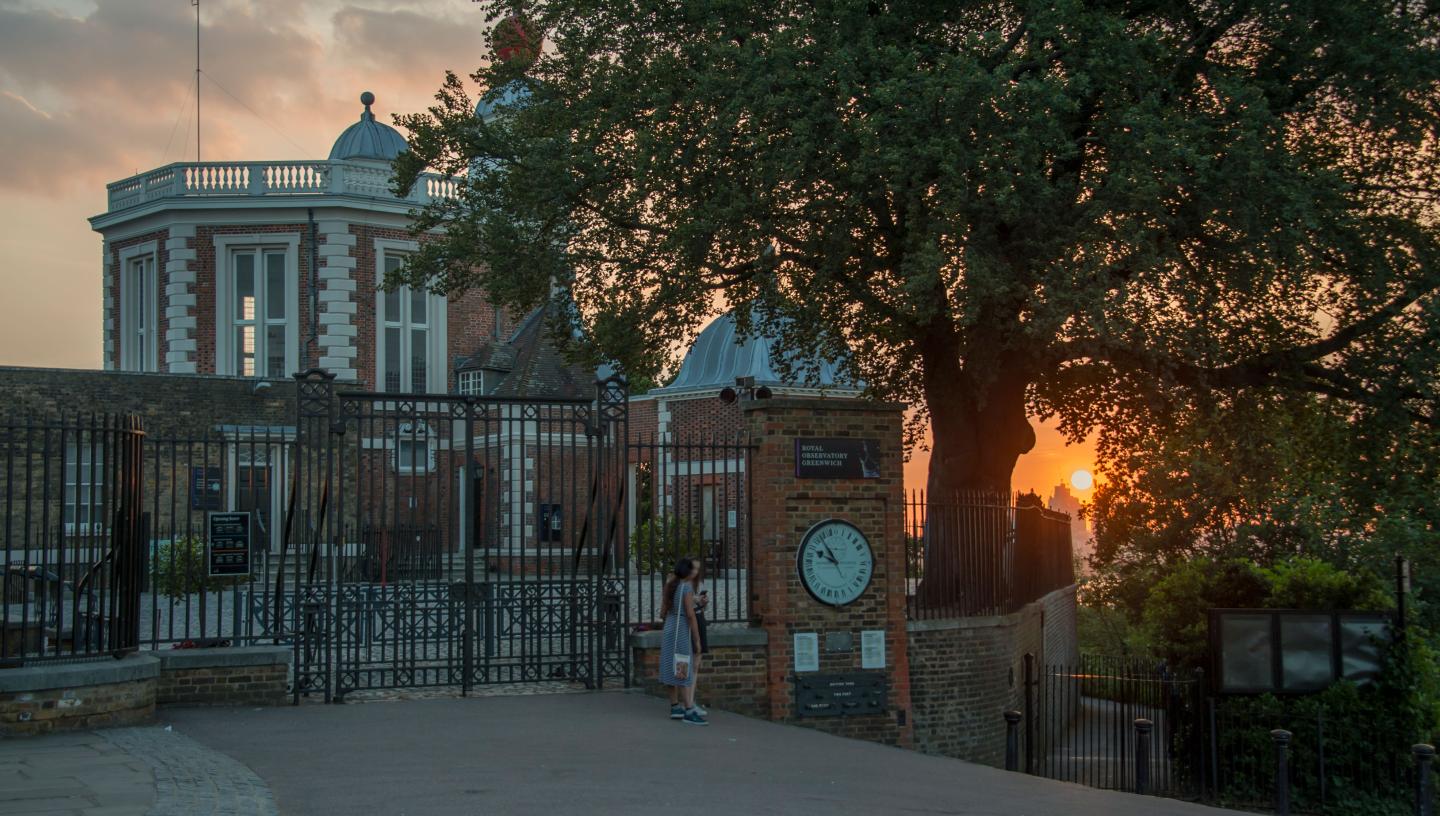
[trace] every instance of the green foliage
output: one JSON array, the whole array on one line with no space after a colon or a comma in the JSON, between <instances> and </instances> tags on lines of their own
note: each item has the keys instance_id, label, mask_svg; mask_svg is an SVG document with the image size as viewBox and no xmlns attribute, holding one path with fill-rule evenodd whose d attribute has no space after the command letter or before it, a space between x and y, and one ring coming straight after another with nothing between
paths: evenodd
<instances>
[{"instance_id":1,"label":"green foliage","mask_svg":"<svg viewBox=\"0 0 1440 816\"><path fill-rule=\"evenodd\" d=\"M153 593L179 599L201 592L216 592L242 582L243 578L209 577L206 545L204 540L198 537L183 537L160 543L155 553L155 560L150 573Z\"/></svg>"},{"instance_id":2,"label":"green foliage","mask_svg":"<svg viewBox=\"0 0 1440 816\"><path fill-rule=\"evenodd\" d=\"M1253 395L1243 398L1217 396L1207 408L1172 411L1164 423L1139 421L1102 439L1099 453L1105 478L1087 511L1096 529L1096 590L1106 601L1139 612L1146 589L1172 566L1203 556L1215 560L1250 559L1262 564L1281 564L1298 553L1329 562L1346 571L1358 570L1389 577L1397 551L1414 561L1415 594L1411 599L1412 615L1433 630L1440 622L1429 599L1440 593L1440 553L1434 531L1440 527L1440 438L1433 429L1401 424L1327 400Z\"/></svg>"},{"instance_id":3,"label":"green foliage","mask_svg":"<svg viewBox=\"0 0 1440 816\"><path fill-rule=\"evenodd\" d=\"M1153 641L1164 657L1176 668L1191 670L1205 666L1208 650L1208 610L1212 608L1241 608L1265 606L1268 589L1264 574L1249 562L1231 561L1216 563L1205 558L1181 564L1151 589L1143 613L1142 622L1150 630Z\"/></svg>"},{"instance_id":4,"label":"green foliage","mask_svg":"<svg viewBox=\"0 0 1440 816\"><path fill-rule=\"evenodd\" d=\"M663 513L654 518L641 522L632 533L630 539L630 550L635 560L635 567L640 574L668 574L680 558L687 556L700 557L702 553L702 537L700 525L687 517Z\"/></svg>"},{"instance_id":5,"label":"green foliage","mask_svg":"<svg viewBox=\"0 0 1440 816\"><path fill-rule=\"evenodd\" d=\"M878 396L920 406L913 432L932 422L934 487L1007 489L1015 457L1034 445L1026 414L1055 415L1072 439L1097 430L1120 470L1126 454L1145 455L1132 428L1163 438L1207 402L1318 395L1339 417L1374 423L1377 452L1416 422L1435 423L1434 384L1440 363L1440 248L1434 134L1440 130L1438 23L1426 4L1355 0L1303 4L948 2L745 0L721 3L634 3L617 0L552 0L530 10L550 44L529 68L495 59L470 77L492 95L523 87L528 99L481 123L463 81L451 74L428 112L402 117L412 148L397 160L397 188L408 189L426 167L459 179L459 195L431 200L413 226L428 239L395 281L453 294L478 286L504 305L523 311L555 297L582 331L557 321L557 335L590 359L613 358L630 375L661 375L716 307L735 308L742 332L776 333L780 349L840 358ZM1224 527L1229 507L1151 505L1156 516L1130 520L1163 545L1195 546L1202 530ZM1225 458L1177 451L1168 484L1225 483ZM1273 541L1308 541L1315 529L1281 513L1265 521ZM1235 444L1260 449L1285 438L1230 424ZM1236 469L1237 496L1263 487L1264 474ZM485 0L493 18L511 13L512 0ZM1277 503L1234 505L1256 520ZM1201 453L1211 434L1182 434ZM1205 427L1225 429L1222 410Z\"/></svg>"}]
</instances>

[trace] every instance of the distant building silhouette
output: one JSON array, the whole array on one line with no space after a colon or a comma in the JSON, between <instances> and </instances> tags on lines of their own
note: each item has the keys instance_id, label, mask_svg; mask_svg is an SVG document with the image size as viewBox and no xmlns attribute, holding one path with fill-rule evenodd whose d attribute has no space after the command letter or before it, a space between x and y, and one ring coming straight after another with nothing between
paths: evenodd
<instances>
[{"instance_id":1,"label":"distant building silhouette","mask_svg":"<svg viewBox=\"0 0 1440 816\"><path fill-rule=\"evenodd\" d=\"M1081 501L1072 494L1068 485L1061 483L1056 485L1048 502L1048 506L1050 510L1066 513L1071 516L1072 546L1075 553L1087 559L1093 550L1091 535L1087 522L1081 515Z\"/></svg>"}]
</instances>

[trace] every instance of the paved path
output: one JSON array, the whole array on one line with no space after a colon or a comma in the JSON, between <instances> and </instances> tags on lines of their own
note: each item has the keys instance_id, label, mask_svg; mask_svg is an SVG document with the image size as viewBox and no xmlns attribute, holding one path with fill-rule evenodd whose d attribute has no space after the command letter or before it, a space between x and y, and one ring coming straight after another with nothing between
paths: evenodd
<instances>
[{"instance_id":1,"label":"paved path","mask_svg":"<svg viewBox=\"0 0 1440 816\"><path fill-rule=\"evenodd\" d=\"M214 709L162 709L157 726L0 741L0 814L65 816L267 816L513 814L665 814L721 811L742 814L971 814L975 816L1217 816L1225 812L1176 801L1100 791L716 712L708 729L671 722L665 702L634 693L600 693L408 700L388 704Z\"/></svg>"},{"instance_id":2,"label":"paved path","mask_svg":"<svg viewBox=\"0 0 1440 816\"><path fill-rule=\"evenodd\" d=\"M96 733L85 732L33 738L0 739L0 812L9 816L41 814L56 816L145 816L155 803L156 792L151 768L141 759L131 755Z\"/></svg>"},{"instance_id":3,"label":"paved path","mask_svg":"<svg viewBox=\"0 0 1440 816\"><path fill-rule=\"evenodd\" d=\"M667 814L694 810L757 814L972 814L976 816L1217 816L1221 811L1181 802L1099 791L716 712L708 729L668 721L666 703L636 693L603 693L266 709L169 709L160 715L178 731L247 765L270 785L282 814L424 816L431 814Z\"/></svg>"}]
</instances>

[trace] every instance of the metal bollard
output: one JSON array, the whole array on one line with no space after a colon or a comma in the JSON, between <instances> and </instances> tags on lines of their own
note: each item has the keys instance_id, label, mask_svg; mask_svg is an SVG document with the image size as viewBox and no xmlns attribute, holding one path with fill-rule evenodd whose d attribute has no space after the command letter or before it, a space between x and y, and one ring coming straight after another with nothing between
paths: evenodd
<instances>
[{"instance_id":1,"label":"metal bollard","mask_svg":"<svg viewBox=\"0 0 1440 816\"><path fill-rule=\"evenodd\" d=\"M1137 718L1134 722L1136 737L1135 776L1135 793L1144 795L1150 792L1150 749L1153 724L1148 718Z\"/></svg>"},{"instance_id":2,"label":"metal bollard","mask_svg":"<svg viewBox=\"0 0 1440 816\"><path fill-rule=\"evenodd\" d=\"M1292 737L1291 732L1283 729L1276 729L1271 731L1271 735L1276 747L1275 806L1275 813L1279 816L1289 816L1290 809L1289 794L1288 761L1288 746Z\"/></svg>"},{"instance_id":3,"label":"metal bollard","mask_svg":"<svg viewBox=\"0 0 1440 816\"><path fill-rule=\"evenodd\" d=\"M1019 751L1018 736L1019 724L1022 718L1021 712L1014 710L1008 710L1003 713L1006 725L1005 770L1014 772L1019 770Z\"/></svg>"},{"instance_id":4,"label":"metal bollard","mask_svg":"<svg viewBox=\"0 0 1440 816\"><path fill-rule=\"evenodd\" d=\"M1437 750L1431 745L1422 743L1412 746L1416 767L1416 797L1414 813L1418 816L1434 816L1434 807L1431 777L1431 767Z\"/></svg>"}]
</instances>

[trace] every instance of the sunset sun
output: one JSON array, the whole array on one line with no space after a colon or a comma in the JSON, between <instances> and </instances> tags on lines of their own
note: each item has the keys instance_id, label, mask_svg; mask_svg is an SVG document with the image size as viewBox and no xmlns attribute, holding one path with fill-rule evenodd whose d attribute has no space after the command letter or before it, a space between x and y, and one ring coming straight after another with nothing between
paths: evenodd
<instances>
[{"instance_id":1,"label":"sunset sun","mask_svg":"<svg viewBox=\"0 0 1440 816\"><path fill-rule=\"evenodd\" d=\"M1072 486L1079 490L1089 490L1093 485L1093 476L1087 469L1077 469L1071 474L1070 479Z\"/></svg>"}]
</instances>

